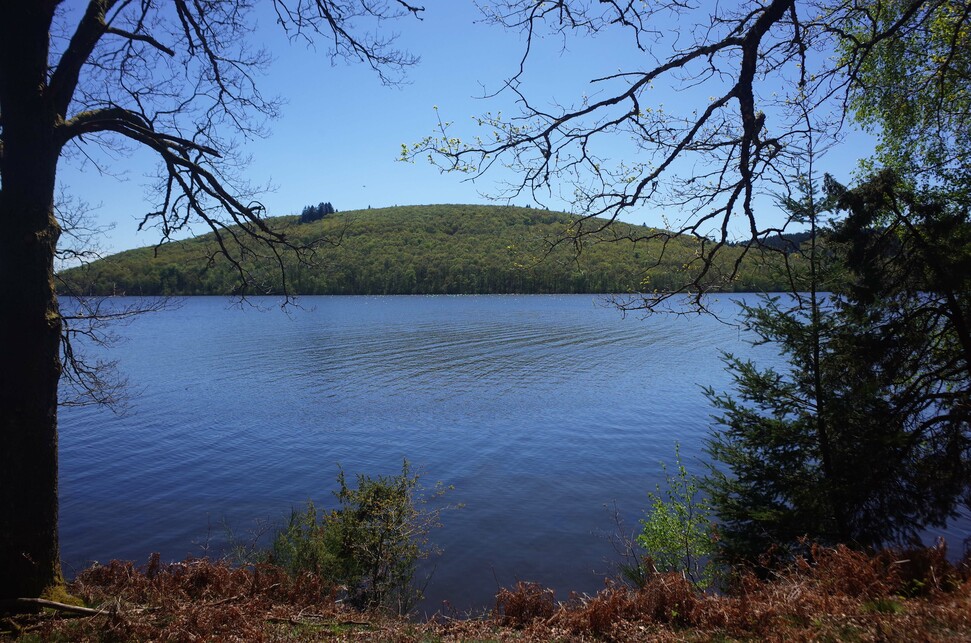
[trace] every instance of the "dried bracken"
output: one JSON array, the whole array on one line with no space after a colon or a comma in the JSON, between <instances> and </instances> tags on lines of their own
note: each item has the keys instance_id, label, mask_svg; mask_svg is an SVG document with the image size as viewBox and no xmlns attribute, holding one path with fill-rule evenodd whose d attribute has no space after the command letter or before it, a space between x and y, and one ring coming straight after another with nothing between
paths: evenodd
<instances>
[{"instance_id":1,"label":"dried bracken","mask_svg":"<svg viewBox=\"0 0 971 643\"><path fill-rule=\"evenodd\" d=\"M498 622L503 626L520 627L527 626L538 620L547 620L556 612L555 594L553 590L542 587L539 583L518 582L514 590L502 588L497 595L495 614Z\"/></svg>"},{"instance_id":2,"label":"dried bracken","mask_svg":"<svg viewBox=\"0 0 971 643\"><path fill-rule=\"evenodd\" d=\"M275 567L267 566L241 568L205 559L192 559L172 564L161 564L158 554L153 554L145 566L137 568L130 562L113 561L105 565L96 565L80 573L69 587L71 594L100 609L98 614L82 619L51 618L46 615L34 616L26 628L43 639L65 637L71 640L185 640L208 639L257 641L267 639L274 623L298 623L303 619L339 622L342 611L336 600L337 588L311 575L292 577Z\"/></svg>"},{"instance_id":3,"label":"dried bracken","mask_svg":"<svg viewBox=\"0 0 971 643\"><path fill-rule=\"evenodd\" d=\"M804 556L762 578L750 571L737 571L726 594L703 593L678 573L656 574L639 590L611 581L595 596L573 596L558 605L553 590L525 581L499 592L494 613L484 618L456 618L439 614L422 623L371 612L355 612L338 601L339 589L311 575L293 577L271 566L239 568L220 562L193 560L163 566L156 555L143 567L116 561L83 571L69 588L72 593L97 609L97 613L50 613L25 616L2 625L27 640L114 641L295 641L320 640L389 641L658 641L754 640L775 641L843 640L866 641L971 641L971 569L966 562L950 564L943 546L903 551L886 550L871 556L842 546L831 548L808 545Z\"/></svg>"}]
</instances>

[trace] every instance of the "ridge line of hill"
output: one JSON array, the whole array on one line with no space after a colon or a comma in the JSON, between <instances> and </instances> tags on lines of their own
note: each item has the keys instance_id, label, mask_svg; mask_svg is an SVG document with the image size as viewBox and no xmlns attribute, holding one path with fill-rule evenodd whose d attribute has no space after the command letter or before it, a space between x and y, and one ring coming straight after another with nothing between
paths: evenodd
<instances>
[{"instance_id":1,"label":"ridge line of hill","mask_svg":"<svg viewBox=\"0 0 971 643\"><path fill-rule=\"evenodd\" d=\"M644 239L658 230L616 221L604 231L583 237L579 254L569 238L575 218L560 212L512 206L444 204L417 206L399 206L334 213L311 223L301 223L296 215L266 219L271 228L284 231L295 245L306 245L320 239L340 242L336 245L321 244L310 266L291 253L284 258L291 293L306 295L454 294L627 293L675 289L689 282L698 263L699 241L688 237L672 239L662 251L662 241ZM61 273L62 293L149 295L225 295L237 292L238 276L224 257L210 261L215 246L212 233L183 241L125 251ZM788 288L780 257L745 256L734 279L727 278L744 246L725 246L704 285L713 291L770 292ZM279 294L278 267L266 260L254 260L245 267L256 282L249 294ZM601 220L584 221L584 230Z\"/></svg>"}]
</instances>

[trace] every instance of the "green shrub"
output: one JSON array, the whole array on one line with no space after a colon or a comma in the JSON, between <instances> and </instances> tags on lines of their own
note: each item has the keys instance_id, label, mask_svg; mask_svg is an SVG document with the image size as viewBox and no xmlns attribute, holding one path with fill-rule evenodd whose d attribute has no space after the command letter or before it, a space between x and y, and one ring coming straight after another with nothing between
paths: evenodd
<instances>
[{"instance_id":1,"label":"green shrub","mask_svg":"<svg viewBox=\"0 0 971 643\"><path fill-rule=\"evenodd\" d=\"M427 541L430 530L439 525L441 508L429 509L417 474L413 473L405 460L400 475L390 477L357 475L357 488L349 488L343 469L338 476L339 489L335 493L339 507L319 517L314 503L308 502L305 511L294 510L287 526L276 535L271 552L271 561L293 574L312 573L345 588L348 603L359 608L380 608L407 614L422 597L422 589L415 582L418 561L433 553ZM438 497L446 490L438 484L430 497Z\"/></svg>"},{"instance_id":2,"label":"green shrub","mask_svg":"<svg viewBox=\"0 0 971 643\"><path fill-rule=\"evenodd\" d=\"M676 445L676 474L669 473L666 465L662 463L666 484L665 491L658 485L655 492L649 492L651 507L649 514L641 523L642 529L636 540L646 554L641 569L627 571L628 578L645 578L654 573L679 572L698 587L703 589L711 585L714 575L714 566L709 559L715 550L717 537L711 515L709 501L700 494L698 479L688 473L681 461L679 449Z\"/></svg>"}]
</instances>

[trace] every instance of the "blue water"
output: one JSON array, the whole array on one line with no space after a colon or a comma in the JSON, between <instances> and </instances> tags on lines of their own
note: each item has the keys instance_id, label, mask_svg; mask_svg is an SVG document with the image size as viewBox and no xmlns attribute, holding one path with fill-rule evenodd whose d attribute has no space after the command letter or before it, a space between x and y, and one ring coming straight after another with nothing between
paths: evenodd
<instances>
[{"instance_id":1,"label":"blue water","mask_svg":"<svg viewBox=\"0 0 971 643\"><path fill-rule=\"evenodd\" d=\"M737 296L711 300L720 317L624 316L596 296L306 297L298 310L280 311L273 300L255 301L267 310L233 307L223 298L191 298L176 310L143 316L119 332L125 339L109 352L129 382L129 411L121 417L99 408L64 408L61 413L61 547L67 571L113 558L143 561L155 550L168 560L223 552L229 527L242 536L268 522L279 522L307 500L331 507L338 462L348 474L396 474L404 457L423 470L426 481L455 485L447 500L465 507L447 512L431 538L444 552L436 559L424 609L435 610L445 599L460 610L492 605L497 587L528 579L556 588L561 599L570 591L595 592L617 559L604 533L614 530L608 506L616 505L631 528L644 513L647 492L661 480L660 460L673 461L676 442L689 469L703 474L700 449L711 424L702 385L724 390L730 382L719 360L720 350L750 356L764 363L779 361L770 348L753 348L734 324Z\"/></svg>"}]
</instances>

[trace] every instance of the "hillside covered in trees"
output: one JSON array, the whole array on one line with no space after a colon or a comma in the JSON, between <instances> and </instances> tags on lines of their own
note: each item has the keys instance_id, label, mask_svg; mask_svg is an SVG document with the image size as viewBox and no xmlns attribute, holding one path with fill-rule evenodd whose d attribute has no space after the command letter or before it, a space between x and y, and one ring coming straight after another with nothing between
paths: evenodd
<instances>
[{"instance_id":1,"label":"hillside covered in trees","mask_svg":"<svg viewBox=\"0 0 971 643\"><path fill-rule=\"evenodd\" d=\"M444 294L634 292L674 289L690 282L699 268L700 239L677 238L665 245L660 239L645 240L656 230L617 222L604 232L583 235L578 246L571 238L575 232L571 215L537 209L502 206L460 205L405 206L344 212L305 224L296 216L271 218L268 225L284 232L295 247L317 244L310 261L298 261L295 254L283 256L290 291L299 294ZM150 295L218 295L235 293L238 276L230 263L216 253L218 247L212 233L183 242L126 251L60 274L63 293ZM745 248L726 247L703 283L712 291L774 291L787 288L781 255L746 254L734 279L727 277ZM260 288L247 294L274 294L282 291L279 265L268 259L252 259L246 268L260 276ZM583 221L583 231L598 229L599 219Z\"/></svg>"}]
</instances>

